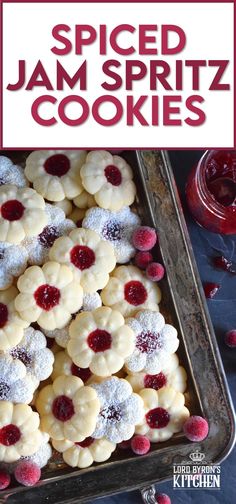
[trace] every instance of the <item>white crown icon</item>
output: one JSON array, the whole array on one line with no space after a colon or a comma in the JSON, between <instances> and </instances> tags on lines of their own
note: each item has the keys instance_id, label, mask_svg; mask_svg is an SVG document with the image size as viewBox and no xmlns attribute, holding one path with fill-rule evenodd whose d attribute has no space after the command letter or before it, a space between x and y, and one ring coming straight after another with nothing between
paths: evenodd
<instances>
[{"instance_id":1,"label":"white crown icon","mask_svg":"<svg viewBox=\"0 0 236 504\"><path fill-rule=\"evenodd\" d=\"M200 452L197 449L196 452L194 452L189 455L190 459L194 462L200 462L205 458L205 454Z\"/></svg>"}]
</instances>

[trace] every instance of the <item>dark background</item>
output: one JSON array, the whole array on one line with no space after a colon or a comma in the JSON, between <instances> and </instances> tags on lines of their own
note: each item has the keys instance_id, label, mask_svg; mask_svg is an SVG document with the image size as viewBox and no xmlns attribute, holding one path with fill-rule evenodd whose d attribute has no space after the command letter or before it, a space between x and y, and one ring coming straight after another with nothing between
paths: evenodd
<instances>
[{"instance_id":1,"label":"dark background","mask_svg":"<svg viewBox=\"0 0 236 504\"><path fill-rule=\"evenodd\" d=\"M211 257L219 253L236 262L236 235L226 236L212 233L198 226L193 220L186 206L185 191L185 186L188 174L192 167L201 156L204 151L178 151L170 151L169 154L180 195L199 271L202 282L215 282L220 284L220 288L213 300L208 300L208 307L213 324L233 400L236 404L236 349L229 349L224 342L224 335L227 330L236 328L236 277L227 272L217 270L212 266ZM236 470L236 451L235 448L221 466L221 490L172 490L172 480L161 484L156 487L159 492L167 493L171 498L173 504L232 504L236 502L236 484L235 480ZM142 504L141 494L137 491L96 500L89 504Z\"/></svg>"}]
</instances>

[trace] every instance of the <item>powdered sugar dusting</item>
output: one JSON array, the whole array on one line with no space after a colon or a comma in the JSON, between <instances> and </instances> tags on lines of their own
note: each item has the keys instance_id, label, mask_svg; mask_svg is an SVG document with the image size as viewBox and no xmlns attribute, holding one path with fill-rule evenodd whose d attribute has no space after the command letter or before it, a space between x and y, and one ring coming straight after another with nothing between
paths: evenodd
<instances>
[{"instance_id":1,"label":"powdered sugar dusting","mask_svg":"<svg viewBox=\"0 0 236 504\"><path fill-rule=\"evenodd\" d=\"M5 289L13 283L14 277L18 277L23 273L26 268L28 259L28 253L24 247L20 245L13 245L9 243L0 242L0 289Z\"/></svg>"},{"instance_id":2,"label":"powdered sugar dusting","mask_svg":"<svg viewBox=\"0 0 236 504\"><path fill-rule=\"evenodd\" d=\"M53 338L56 340L57 344L63 348L66 348L69 341L69 323L65 328L52 330L53 331L45 330L44 328L44 334L49 338Z\"/></svg>"},{"instance_id":3,"label":"powdered sugar dusting","mask_svg":"<svg viewBox=\"0 0 236 504\"><path fill-rule=\"evenodd\" d=\"M10 159L4 156L0 156L0 186L2 185L9 184L14 185L18 187L28 187L29 184L25 176L23 168L17 165L14 165Z\"/></svg>"},{"instance_id":4,"label":"powdered sugar dusting","mask_svg":"<svg viewBox=\"0 0 236 504\"><path fill-rule=\"evenodd\" d=\"M83 297L83 302L82 311L92 311L102 306L102 303L100 295L96 292L94 293L85 293Z\"/></svg>"}]
</instances>

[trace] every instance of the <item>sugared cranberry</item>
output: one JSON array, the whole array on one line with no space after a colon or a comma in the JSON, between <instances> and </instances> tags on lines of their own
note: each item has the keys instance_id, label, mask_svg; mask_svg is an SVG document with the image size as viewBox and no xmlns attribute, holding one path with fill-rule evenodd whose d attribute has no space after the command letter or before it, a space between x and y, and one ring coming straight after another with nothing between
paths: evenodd
<instances>
[{"instance_id":1,"label":"sugared cranberry","mask_svg":"<svg viewBox=\"0 0 236 504\"><path fill-rule=\"evenodd\" d=\"M69 420L74 414L75 413L74 408L73 401L68 397L64 395L63 395L56 397L54 401L53 400L52 411L54 416L60 421L64 422Z\"/></svg>"},{"instance_id":2,"label":"sugared cranberry","mask_svg":"<svg viewBox=\"0 0 236 504\"><path fill-rule=\"evenodd\" d=\"M145 436L141 435L136 435L132 438L131 443L131 448L134 453L138 455L143 455L149 452L150 448L150 443L149 439Z\"/></svg>"},{"instance_id":3,"label":"sugared cranberry","mask_svg":"<svg viewBox=\"0 0 236 504\"><path fill-rule=\"evenodd\" d=\"M125 284L124 291L124 295L125 299L128 303L132 305L137 306L144 303L147 299L148 295L146 289L143 284L139 281L137 281L133 280Z\"/></svg>"},{"instance_id":4,"label":"sugared cranberry","mask_svg":"<svg viewBox=\"0 0 236 504\"><path fill-rule=\"evenodd\" d=\"M212 258L212 261L215 267L222 270L231 272L232 273L236 273L236 271L233 267L233 263L225 257L223 256L217 256Z\"/></svg>"},{"instance_id":5,"label":"sugared cranberry","mask_svg":"<svg viewBox=\"0 0 236 504\"><path fill-rule=\"evenodd\" d=\"M166 494L160 493L156 493L155 495L156 503L159 504L171 504L171 500L169 496Z\"/></svg>"},{"instance_id":6,"label":"sugared cranberry","mask_svg":"<svg viewBox=\"0 0 236 504\"><path fill-rule=\"evenodd\" d=\"M2 490L8 487L9 486L11 481L10 474L6 471L2 469L0 471L0 490Z\"/></svg>"},{"instance_id":7,"label":"sugared cranberry","mask_svg":"<svg viewBox=\"0 0 236 504\"><path fill-rule=\"evenodd\" d=\"M204 283L203 287L206 298L211 299L215 296L220 287L220 285L215 283L209 282L205 283Z\"/></svg>"},{"instance_id":8,"label":"sugared cranberry","mask_svg":"<svg viewBox=\"0 0 236 504\"><path fill-rule=\"evenodd\" d=\"M108 165L105 169L104 171L107 181L114 186L118 186L121 184L122 180L122 176L120 171L119 168L114 165Z\"/></svg>"},{"instance_id":9,"label":"sugared cranberry","mask_svg":"<svg viewBox=\"0 0 236 504\"><path fill-rule=\"evenodd\" d=\"M97 329L90 333L87 339L88 346L95 352L102 352L106 350L110 349L112 341L111 334L104 330L98 329Z\"/></svg>"},{"instance_id":10,"label":"sugared cranberry","mask_svg":"<svg viewBox=\"0 0 236 504\"><path fill-rule=\"evenodd\" d=\"M40 468L35 462L27 460L23 460L18 463L16 468L14 472L14 475L17 482L25 486L32 486L36 484L40 479L41 475L41 470Z\"/></svg>"},{"instance_id":11,"label":"sugared cranberry","mask_svg":"<svg viewBox=\"0 0 236 504\"><path fill-rule=\"evenodd\" d=\"M39 235L38 237L38 241L46 248L51 248L55 241L59 236L59 234L57 230L54 226L46 226L43 230Z\"/></svg>"},{"instance_id":12,"label":"sugared cranberry","mask_svg":"<svg viewBox=\"0 0 236 504\"><path fill-rule=\"evenodd\" d=\"M12 424L8 424L0 429L0 444L4 445L5 446L9 446L13 445L17 443L21 437L21 433L19 429L16 425Z\"/></svg>"},{"instance_id":13,"label":"sugared cranberry","mask_svg":"<svg viewBox=\"0 0 236 504\"><path fill-rule=\"evenodd\" d=\"M207 436L209 430L208 423L205 419L200 416L190 416L183 426L183 431L186 437L191 441L192 441L196 442L204 440Z\"/></svg>"},{"instance_id":14,"label":"sugared cranberry","mask_svg":"<svg viewBox=\"0 0 236 504\"><path fill-rule=\"evenodd\" d=\"M123 229L119 223L115 221L108 221L102 230L102 236L106 239L112 241L120 241L122 237L122 233Z\"/></svg>"},{"instance_id":15,"label":"sugared cranberry","mask_svg":"<svg viewBox=\"0 0 236 504\"><path fill-rule=\"evenodd\" d=\"M152 375L146 374L144 378L144 387L147 388L151 388L157 390L161 389L163 387L167 384L167 379L163 372L158 373L160 374Z\"/></svg>"},{"instance_id":16,"label":"sugared cranberry","mask_svg":"<svg viewBox=\"0 0 236 504\"><path fill-rule=\"evenodd\" d=\"M88 447L92 444L93 444L94 440L94 438L90 437L88 437L83 440L85 441L80 442L76 442L75 444L83 448L87 448Z\"/></svg>"},{"instance_id":17,"label":"sugared cranberry","mask_svg":"<svg viewBox=\"0 0 236 504\"><path fill-rule=\"evenodd\" d=\"M147 278L152 281L159 281L163 278L165 273L165 269L163 265L159 263L155 262L154 262L152 263L151 263L147 266L146 273Z\"/></svg>"},{"instance_id":18,"label":"sugared cranberry","mask_svg":"<svg viewBox=\"0 0 236 504\"><path fill-rule=\"evenodd\" d=\"M92 374L89 368L84 368L84 369L77 366L73 363L71 366L71 371L72 375L79 377L84 383L86 383L92 375Z\"/></svg>"},{"instance_id":19,"label":"sugared cranberry","mask_svg":"<svg viewBox=\"0 0 236 504\"><path fill-rule=\"evenodd\" d=\"M134 259L136 266L142 269L146 269L147 266L153 261L153 257L151 253L147 251L140 251L135 255L135 259Z\"/></svg>"},{"instance_id":20,"label":"sugared cranberry","mask_svg":"<svg viewBox=\"0 0 236 504\"><path fill-rule=\"evenodd\" d=\"M0 303L0 329L2 329L6 324L8 320L8 309L6 305L2 303Z\"/></svg>"},{"instance_id":21,"label":"sugared cranberry","mask_svg":"<svg viewBox=\"0 0 236 504\"><path fill-rule=\"evenodd\" d=\"M157 429L163 428L167 426L169 422L170 418L169 413L163 408L159 407L149 410L149 411L146 415L146 421L150 428Z\"/></svg>"},{"instance_id":22,"label":"sugared cranberry","mask_svg":"<svg viewBox=\"0 0 236 504\"><path fill-rule=\"evenodd\" d=\"M65 175L68 172L70 168L70 162L68 158L68 157L62 154L55 154L47 159L44 164L44 168L47 173L53 176L61 177Z\"/></svg>"},{"instance_id":23,"label":"sugared cranberry","mask_svg":"<svg viewBox=\"0 0 236 504\"><path fill-rule=\"evenodd\" d=\"M150 354L154 352L155 350L161 346L159 334L157 333L153 333L149 331L143 331L143 332L139 334L136 338L136 347L139 351L143 353Z\"/></svg>"},{"instance_id":24,"label":"sugared cranberry","mask_svg":"<svg viewBox=\"0 0 236 504\"><path fill-rule=\"evenodd\" d=\"M70 259L72 263L76 267L80 270L82 271L91 267L95 262L95 256L94 251L90 248L86 246L79 245L75 245L77 246L73 247L70 253Z\"/></svg>"},{"instance_id":25,"label":"sugared cranberry","mask_svg":"<svg viewBox=\"0 0 236 504\"><path fill-rule=\"evenodd\" d=\"M49 284L45 284L38 287L39 288L35 291L34 296L35 300L39 307L46 311L49 311L57 305L59 304L60 298L60 290L57 288L53 286L47 285Z\"/></svg>"},{"instance_id":26,"label":"sugared cranberry","mask_svg":"<svg viewBox=\"0 0 236 504\"><path fill-rule=\"evenodd\" d=\"M236 346L236 330L229 330L225 335L225 343L231 348L235 348Z\"/></svg>"},{"instance_id":27,"label":"sugared cranberry","mask_svg":"<svg viewBox=\"0 0 236 504\"><path fill-rule=\"evenodd\" d=\"M147 226L140 226L134 231L132 236L132 240L134 247L141 251L146 251L151 250L154 246L157 240L157 235L155 229L152 228Z\"/></svg>"},{"instance_id":28,"label":"sugared cranberry","mask_svg":"<svg viewBox=\"0 0 236 504\"><path fill-rule=\"evenodd\" d=\"M24 213L25 208L22 204L22 203L16 200L10 200L6 202L1 206L1 212L2 218L9 221L13 221L20 220L22 217Z\"/></svg>"}]
</instances>

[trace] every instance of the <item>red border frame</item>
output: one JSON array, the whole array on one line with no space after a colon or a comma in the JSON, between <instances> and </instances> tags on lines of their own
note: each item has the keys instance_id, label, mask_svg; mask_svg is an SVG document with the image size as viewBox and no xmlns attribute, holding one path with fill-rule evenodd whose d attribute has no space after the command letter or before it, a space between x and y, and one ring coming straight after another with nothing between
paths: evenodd
<instances>
[{"instance_id":1,"label":"red border frame","mask_svg":"<svg viewBox=\"0 0 236 504\"><path fill-rule=\"evenodd\" d=\"M6 3L101 3L101 1L104 3L127 3L127 0L86 0L81 2L76 0L70 0L67 2L64 0L0 0L0 61L0 136L0 148L3 150L22 150L29 149L29 147L14 148L4 147L3 144L3 4ZM233 61L234 67L233 95L234 111L234 122L233 129L234 147L228 147L229 149L236 148L236 0L158 0L146 0L150 3L225 3L232 3L234 6L234 21L233 25L234 33ZM217 148L218 149L227 149L217 146L208 146L180 148L172 147L164 147L158 146L145 148L148 150L156 149L156 148L168 150L197 150ZM131 3L147 3L143 0L128 0ZM77 147L60 147L64 149L77 149ZM41 149L46 147L30 147L30 149ZM133 147L131 150L139 149L141 147ZM55 147L49 147L53 149ZM113 147L117 149L119 147ZM104 146L103 148L108 148Z\"/></svg>"}]
</instances>

